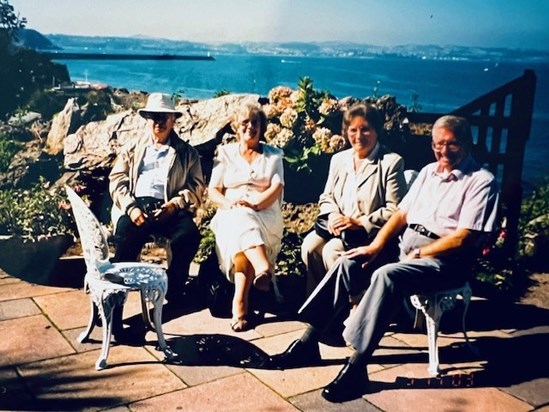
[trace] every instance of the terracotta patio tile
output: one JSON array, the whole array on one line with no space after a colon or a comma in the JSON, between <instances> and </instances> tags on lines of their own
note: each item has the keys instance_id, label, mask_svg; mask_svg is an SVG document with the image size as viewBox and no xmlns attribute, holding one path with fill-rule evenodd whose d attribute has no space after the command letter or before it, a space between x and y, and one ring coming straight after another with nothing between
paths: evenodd
<instances>
[{"instance_id":1,"label":"terracotta patio tile","mask_svg":"<svg viewBox=\"0 0 549 412\"><path fill-rule=\"evenodd\" d=\"M37 404L41 409L70 410L96 410L102 408L121 406L133 402L184 388L184 384L162 364L158 362L142 347L113 347L109 355L109 368L101 371L96 371L94 367L99 352L97 351L56 358L21 366L20 371L25 381L37 399Z\"/></svg>"},{"instance_id":2,"label":"terracotta patio tile","mask_svg":"<svg viewBox=\"0 0 549 412\"><path fill-rule=\"evenodd\" d=\"M529 381L507 387L499 388L503 391L526 402L531 405L538 407L545 404L549 403L549 378L539 378L537 379L533 379Z\"/></svg>"},{"instance_id":3,"label":"terracotta patio tile","mask_svg":"<svg viewBox=\"0 0 549 412\"><path fill-rule=\"evenodd\" d=\"M404 411L408 412L432 410L460 410L485 412L483 411L514 412L527 411L531 409L529 405L497 389L488 387L475 387L473 378L473 386L467 387L472 377L459 375L459 370L441 379L431 378L422 365L408 364L384 370L371 375L372 389L377 392L365 395L365 399L382 410L388 412ZM427 384L431 387L424 388ZM453 383L457 387L452 387Z\"/></svg>"},{"instance_id":4,"label":"terracotta patio tile","mask_svg":"<svg viewBox=\"0 0 549 412\"><path fill-rule=\"evenodd\" d=\"M186 384L189 386L195 386L214 381L230 376L242 373L244 371L240 368L227 366L195 366L173 365L167 365L168 368Z\"/></svg>"},{"instance_id":5,"label":"terracotta patio tile","mask_svg":"<svg viewBox=\"0 0 549 412\"><path fill-rule=\"evenodd\" d=\"M59 331L55 329L49 321L42 315L8 320L0 322L0 334L3 338L0 341L0 366L25 364L26 363L58 356L74 353L73 349Z\"/></svg>"},{"instance_id":6,"label":"terracotta patio tile","mask_svg":"<svg viewBox=\"0 0 549 412\"><path fill-rule=\"evenodd\" d=\"M27 299L20 299L9 301L0 302L0 321L5 320L19 318L29 316L37 315L41 313L39 308L36 305L31 299L25 298Z\"/></svg>"},{"instance_id":7,"label":"terracotta patio tile","mask_svg":"<svg viewBox=\"0 0 549 412\"><path fill-rule=\"evenodd\" d=\"M85 326L87 324L90 308L89 303L90 297L85 294L83 290L72 290L63 293L59 293L52 295L39 296L34 299L37 304L58 329L62 330Z\"/></svg>"},{"instance_id":8,"label":"terracotta patio tile","mask_svg":"<svg viewBox=\"0 0 549 412\"><path fill-rule=\"evenodd\" d=\"M327 412L382 412L382 411L362 398L342 403L332 403L325 400L321 395L321 390L317 390L290 398L289 401L301 411L306 412L314 412L318 411Z\"/></svg>"},{"instance_id":9,"label":"terracotta patio tile","mask_svg":"<svg viewBox=\"0 0 549 412\"><path fill-rule=\"evenodd\" d=\"M342 367L347 357L352 353L351 349L344 347L332 347L321 344L320 348L322 359L322 366L288 369L284 370L250 369L251 374L252 373L278 393L285 397L289 397L321 388L327 385L337 374ZM292 341L301 336L302 331L296 331L287 334L261 339L253 342L267 354L273 354L283 352Z\"/></svg>"},{"instance_id":10,"label":"terracotta patio tile","mask_svg":"<svg viewBox=\"0 0 549 412\"><path fill-rule=\"evenodd\" d=\"M255 330L264 337L268 337L286 333L298 330L303 330L307 327L304 323L297 321L283 321L279 320L274 317L270 317L272 318L267 318L265 323L260 324L255 327Z\"/></svg>"},{"instance_id":11,"label":"terracotta patio tile","mask_svg":"<svg viewBox=\"0 0 549 412\"><path fill-rule=\"evenodd\" d=\"M204 334L223 334L236 336L242 339L251 340L262 337L254 328L244 332L233 332L230 326L230 319L216 318L211 315L208 309L203 310L185 315L184 317L180 316L174 319L169 319L168 315L163 315L164 323L164 333L169 334L181 335Z\"/></svg>"},{"instance_id":12,"label":"terracotta patio tile","mask_svg":"<svg viewBox=\"0 0 549 412\"><path fill-rule=\"evenodd\" d=\"M130 405L130 409L137 412L146 411L170 410L193 411L207 412L212 411L236 412L249 411L297 411L297 409L255 378L246 373L237 375L183 390L144 400Z\"/></svg>"},{"instance_id":13,"label":"terracotta patio tile","mask_svg":"<svg viewBox=\"0 0 549 412\"><path fill-rule=\"evenodd\" d=\"M0 275L0 286L4 286L10 284L21 282L23 282L21 280L8 275L4 272L4 276Z\"/></svg>"},{"instance_id":14,"label":"terracotta patio tile","mask_svg":"<svg viewBox=\"0 0 549 412\"><path fill-rule=\"evenodd\" d=\"M59 288L47 286L43 286L29 283L24 281L19 281L3 285L0 289L0 301L4 301L38 296L61 293L72 290L68 288Z\"/></svg>"},{"instance_id":15,"label":"terracotta patio tile","mask_svg":"<svg viewBox=\"0 0 549 412\"><path fill-rule=\"evenodd\" d=\"M118 406L120 407L111 408L102 410L102 412L128 412L130 411L129 407L125 406Z\"/></svg>"},{"instance_id":16,"label":"terracotta patio tile","mask_svg":"<svg viewBox=\"0 0 549 412\"><path fill-rule=\"evenodd\" d=\"M63 334L76 351L77 352L85 352L93 350L100 349L102 340L102 327L96 326L93 330L89 339L89 341L82 343L78 342L78 338L80 334L84 331L83 327L79 328L66 330L62 332Z\"/></svg>"}]
</instances>

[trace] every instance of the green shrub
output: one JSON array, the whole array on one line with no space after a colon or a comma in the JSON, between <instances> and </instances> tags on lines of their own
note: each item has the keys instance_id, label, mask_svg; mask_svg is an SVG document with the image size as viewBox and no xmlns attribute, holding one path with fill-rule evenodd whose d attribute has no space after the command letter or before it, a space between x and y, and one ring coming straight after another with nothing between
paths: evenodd
<instances>
[{"instance_id":1,"label":"green shrub","mask_svg":"<svg viewBox=\"0 0 549 412\"><path fill-rule=\"evenodd\" d=\"M522 201L518 237L518 247L510 253L505 246L506 237L505 218L500 226L501 228L494 240L484 249L481 257L477 259L476 272L476 279L482 287L489 289L497 295L515 298L521 296L523 289L527 284L528 276L531 272L548 270L547 256L549 252L549 178L545 178L537 184L532 193Z\"/></svg>"},{"instance_id":2,"label":"green shrub","mask_svg":"<svg viewBox=\"0 0 549 412\"><path fill-rule=\"evenodd\" d=\"M301 255L300 251L303 238L300 234L289 231L285 229L283 235L281 250L278 256L275 269L275 273L278 275L283 275L304 276L306 268L301 259Z\"/></svg>"},{"instance_id":3,"label":"green shrub","mask_svg":"<svg viewBox=\"0 0 549 412\"><path fill-rule=\"evenodd\" d=\"M69 204L64 196L60 192L50 191L43 181L28 189L10 189L0 191L0 235L11 235L21 238L26 241L34 241L62 234L75 235L75 224L71 213Z\"/></svg>"},{"instance_id":4,"label":"green shrub","mask_svg":"<svg viewBox=\"0 0 549 412\"><path fill-rule=\"evenodd\" d=\"M2 133L0 136L0 173L6 172L8 168L12 161L14 156L20 149L22 145L21 143L16 141L10 136Z\"/></svg>"},{"instance_id":5,"label":"green shrub","mask_svg":"<svg viewBox=\"0 0 549 412\"><path fill-rule=\"evenodd\" d=\"M49 120L53 118L53 115L61 111L64 107L66 103L67 99L66 97L57 95L51 91L43 90L36 90L31 96L28 103L28 110L33 111L40 113L43 120Z\"/></svg>"},{"instance_id":6,"label":"green shrub","mask_svg":"<svg viewBox=\"0 0 549 412\"><path fill-rule=\"evenodd\" d=\"M528 197L523 200L521 207L521 213L519 223L519 252L522 258L527 262L529 267L533 270L545 271L549 270L549 264L547 258L549 251L549 177L546 177L538 183L533 191Z\"/></svg>"}]
</instances>

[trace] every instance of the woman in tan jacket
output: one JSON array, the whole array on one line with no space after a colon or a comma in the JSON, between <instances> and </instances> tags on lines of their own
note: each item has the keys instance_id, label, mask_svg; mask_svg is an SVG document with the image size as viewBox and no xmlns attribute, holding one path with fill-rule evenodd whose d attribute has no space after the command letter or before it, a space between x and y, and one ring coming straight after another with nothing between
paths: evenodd
<instances>
[{"instance_id":1,"label":"woman in tan jacket","mask_svg":"<svg viewBox=\"0 0 549 412\"><path fill-rule=\"evenodd\" d=\"M315 230L308 234L302 245L302 258L307 268L307 295L312 292L338 258L347 248L368 243L397 209L398 204L405 194L406 188L403 159L397 153L392 153L378 142L383 130L383 116L373 105L358 104L350 108L344 113L342 129L344 135L348 140L351 148L336 154L332 157L327 180L324 191L320 196L319 202L320 210L319 217L324 223L324 230Z\"/></svg>"}]
</instances>

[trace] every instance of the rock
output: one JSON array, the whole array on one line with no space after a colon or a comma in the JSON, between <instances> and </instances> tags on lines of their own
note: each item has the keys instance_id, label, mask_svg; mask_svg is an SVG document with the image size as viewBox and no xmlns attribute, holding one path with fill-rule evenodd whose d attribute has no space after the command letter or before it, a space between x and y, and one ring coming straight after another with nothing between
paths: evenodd
<instances>
[{"instance_id":1,"label":"rock","mask_svg":"<svg viewBox=\"0 0 549 412\"><path fill-rule=\"evenodd\" d=\"M105 121L91 122L81 127L74 133L66 137L64 147L64 166L69 170L76 170L100 168L110 168L118 152L119 148L129 140L142 134L146 126L146 122L142 117L131 111L127 111L111 115Z\"/></svg>"},{"instance_id":2,"label":"rock","mask_svg":"<svg viewBox=\"0 0 549 412\"><path fill-rule=\"evenodd\" d=\"M49 155L43 151L43 142L39 139L35 139L25 143L24 147L15 155L10 165L5 173L0 174L0 189L15 188L26 188L32 186L42 178L48 181L54 181L58 179L60 175L60 166L59 168L60 159Z\"/></svg>"},{"instance_id":3,"label":"rock","mask_svg":"<svg viewBox=\"0 0 549 412\"><path fill-rule=\"evenodd\" d=\"M180 135L192 145L196 147L207 144L213 140L219 142L221 138L228 130L231 118L237 107L246 104L258 104L260 96L255 94L229 94L217 98L204 100L189 104L183 104L176 107L183 112L183 116L177 120L175 129Z\"/></svg>"},{"instance_id":4,"label":"rock","mask_svg":"<svg viewBox=\"0 0 549 412\"><path fill-rule=\"evenodd\" d=\"M48 134L46 144L45 151L52 155L57 155L63 151L65 137L75 132L81 125L80 109L76 101L76 98L69 98L63 110L55 115L52 122L51 128Z\"/></svg>"},{"instance_id":5,"label":"rock","mask_svg":"<svg viewBox=\"0 0 549 412\"><path fill-rule=\"evenodd\" d=\"M91 122L81 127L75 132L66 137L64 145L65 167L70 170L78 170L98 168L110 168L119 148L130 139L140 137L147 126L147 122L133 110L128 110L108 116L106 120L102 121ZM230 120L237 107L243 104L252 103L257 104L260 95L250 94L228 95L217 98L195 102L189 101L184 101L176 107L184 114L176 122L174 129L183 139L199 149L206 162L210 161L216 145L230 128Z\"/></svg>"},{"instance_id":6,"label":"rock","mask_svg":"<svg viewBox=\"0 0 549 412\"><path fill-rule=\"evenodd\" d=\"M40 113L30 111L30 112L25 113L12 116L8 121L9 126L10 125L19 126L27 126L33 123L38 120L41 120L42 117Z\"/></svg>"}]
</instances>

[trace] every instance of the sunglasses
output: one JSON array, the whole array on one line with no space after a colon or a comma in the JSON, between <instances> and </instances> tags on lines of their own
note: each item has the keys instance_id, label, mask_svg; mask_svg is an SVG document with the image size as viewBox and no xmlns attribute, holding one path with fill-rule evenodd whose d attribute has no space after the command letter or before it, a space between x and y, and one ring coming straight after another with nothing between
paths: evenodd
<instances>
[{"instance_id":1,"label":"sunglasses","mask_svg":"<svg viewBox=\"0 0 549 412\"><path fill-rule=\"evenodd\" d=\"M147 119L153 120L153 122L158 123L165 123L172 115L168 113L148 113L146 116Z\"/></svg>"}]
</instances>

